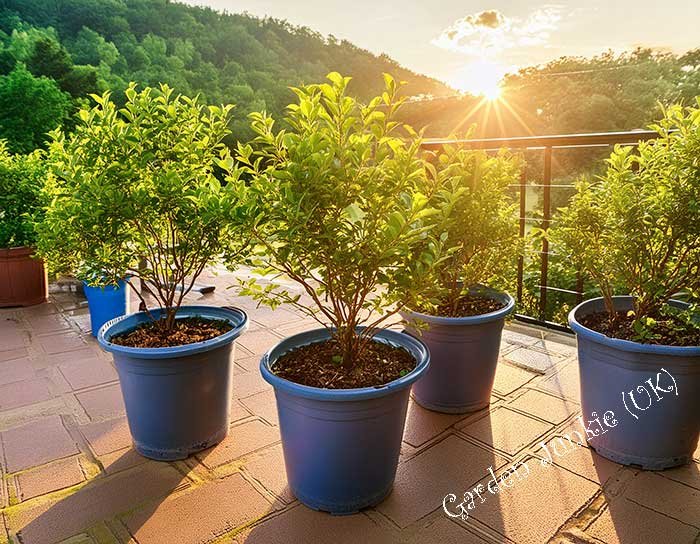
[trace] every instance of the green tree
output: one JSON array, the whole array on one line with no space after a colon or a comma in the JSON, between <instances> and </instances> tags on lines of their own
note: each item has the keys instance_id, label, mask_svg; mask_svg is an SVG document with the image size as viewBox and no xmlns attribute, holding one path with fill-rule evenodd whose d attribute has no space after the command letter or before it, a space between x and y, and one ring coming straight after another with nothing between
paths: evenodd
<instances>
[{"instance_id":1,"label":"green tree","mask_svg":"<svg viewBox=\"0 0 700 544\"><path fill-rule=\"evenodd\" d=\"M59 89L54 80L44 77L34 77L23 64L18 64L12 72L6 76L0 76L0 139L7 139L9 150L15 153L27 153L44 146L48 132L60 126L68 117L71 107L70 97Z\"/></svg>"},{"instance_id":2,"label":"green tree","mask_svg":"<svg viewBox=\"0 0 700 544\"><path fill-rule=\"evenodd\" d=\"M65 76L71 72L73 64L69 54L63 46L55 40L48 38L42 38L35 43L33 50L26 62L27 68L30 72L36 76L44 76L52 78L57 81L61 81Z\"/></svg>"},{"instance_id":3,"label":"green tree","mask_svg":"<svg viewBox=\"0 0 700 544\"><path fill-rule=\"evenodd\" d=\"M113 66L118 61L120 54L116 46L98 33L87 27L83 27L77 35L75 39L70 45L71 54L75 62L79 64L88 64L96 67L103 63L108 66Z\"/></svg>"}]
</instances>

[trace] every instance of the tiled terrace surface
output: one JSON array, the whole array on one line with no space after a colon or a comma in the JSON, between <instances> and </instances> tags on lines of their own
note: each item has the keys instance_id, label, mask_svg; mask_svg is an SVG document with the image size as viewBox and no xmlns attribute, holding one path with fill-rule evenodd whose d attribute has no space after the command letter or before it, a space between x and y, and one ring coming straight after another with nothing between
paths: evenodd
<instances>
[{"instance_id":1,"label":"tiled terrace surface","mask_svg":"<svg viewBox=\"0 0 700 544\"><path fill-rule=\"evenodd\" d=\"M2 476L0 488L0 539L27 544L72 544L307 543L534 543L553 542L645 544L649 543L700 544L700 463L655 474L623 467L599 457L588 448L576 446L553 467L540 466L541 442L548 443L571 428L578 413L578 375L572 338L512 324L504 333L493 402L488 409L466 416L431 413L411 402L395 489L383 504L354 516L336 517L311 511L297 502L287 488L273 393L256 370L260 354L282 337L315 325L286 308L266 310L224 288L232 279L220 275L209 279L218 285L215 294L190 296L190 301L212 305L235 304L249 311L251 329L237 342L231 432L223 443L183 462L161 463L144 459L132 450L117 378L110 359L90 336L86 304L69 291L55 291L50 303L29 308L0 310L0 442L2 450ZM487 485L489 466L498 474L517 461L528 461L530 476L479 503L466 522L449 519L442 510L443 497L449 493L460 495L481 481Z\"/></svg>"}]
</instances>

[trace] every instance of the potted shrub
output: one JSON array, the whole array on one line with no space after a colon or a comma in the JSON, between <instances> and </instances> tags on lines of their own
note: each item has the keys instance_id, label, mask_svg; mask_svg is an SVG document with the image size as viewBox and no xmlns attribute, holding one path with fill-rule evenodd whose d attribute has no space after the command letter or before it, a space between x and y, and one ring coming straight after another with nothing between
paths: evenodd
<instances>
[{"instance_id":1,"label":"potted shrub","mask_svg":"<svg viewBox=\"0 0 700 544\"><path fill-rule=\"evenodd\" d=\"M78 197L84 187L77 185L72 186L64 182L60 168L65 157L62 134L53 133L55 143L50 146L49 163L53 165L56 173L49 171L43 190L43 200L48 203L41 219L35 226L37 233L37 252L47 264L51 277L65 275L74 277L82 282L83 291L88 302L92 335L96 337L102 325L115 318L128 313L128 291L125 267L126 263L104 262L100 255L104 240L100 238L104 233L90 225L96 220L95 208L86 208ZM112 266L115 270L103 269L99 266ZM80 193L70 194L77 189Z\"/></svg>"},{"instance_id":2,"label":"potted shrub","mask_svg":"<svg viewBox=\"0 0 700 544\"><path fill-rule=\"evenodd\" d=\"M636 464L648 469L661 469L690 461L697 445L700 426L700 317L697 306L678 300L682 293L698 296L700 284L700 109L675 106L667 110L663 119L653 129L659 131L659 139L639 144L637 154L629 147L617 147L608 160L607 173L595 183L581 182L571 204L562 210L558 226L552 230L553 247L568 251L570 258L595 281L603 297L585 301L570 312L569 323L577 336L583 417L593 420L611 407L620 420L616 428L589 433L588 441L601 455L624 464Z\"/></svg>"},{"instance_id":3,"label":"potted shrub","mask_svg":"<svg viewBox=\"0 0 700 544\"><path fill-rule=\"evenodd\" d=\"M34 257L34 246L36 242L34 223L42 208L41 191L46 172L40 151L25 155L13 155L9 153L5 142L0 139L0 307L17 306L27 306L45 302L47 298L47 274L42 261Z\"/></svg>"},{"instance_id":4,"label":"potted shrub","mask_svg":"<svg viewBox=\"0 0 700 544\"><path fill-rule=\"evenodd\" d=\"M499 355L501 335L506 317L515 307L512 296L493 288L508 283L507 273L514 269L520 247L515 205L508 187L519 179L519 160L503 151L491 156L484 152L447 146L432 157L429 170L439 189L434 196L434 207L444 212L433 216L439 231L446 233L445 244L453 250L435 267L432 284L423 290L423 299L420 304L402 312L409 332L421 338L430 349L431 367L413 387L414 400L426 408L447 413L463 413L481 409L489 404Z\"/></svg>"},{"instance_id":5,"label":"potted shrub","mask_svg":"<svg viewBox=\"0 0 700 544\"><path fill-rule=\"evenodd\" d=\"M222 140L228 135L229 107L202 107L197 100L174 94L170 87L146 88L138 93L133 84L126 90L126 105L119 110L107 95L95 96L95 107L80 112L80 122L70 138L54 132L50 150L54 175L50 187L53 198L47 214L53 226L65 233L68 250L66 267L81 261L100 271L100 282L113 283L128 274L142 282L144 292L135 291L147 310L108 321L98 332L98 343L113 355L119 378L135 448L146 457L164 460L180 459L221 441L228 433L233 343L247 326L247 315L239 309L182 305L183 300L204 268L221 254L225 238L229 261L235 261L247 245L248 236L237 229L243 186L238 182L232 159ZM84 237L84 244L71 244L78 237ZM217 176L226 176L228 181L224 186Z\"/></svg>"},{"instance_id":6,"label":"potted shrub","mask_svg":"<svg viewBox=\"0 0 700 544\"><path fill-rule=\"evenodd\" d=\"M411 132L406 139L392 118L399 104L396 83L387 75L385 94L363 105L345 93L349 79L332 72L327 83L294 89L299 102L289 106L286 122L290 129L275 132L273 119L263 114L252 114L256 151L249 144L238 147L238 157L251 175L253 234L258 244L258 273L282 275L299 286L299 291L256 279L246 280L244 292L272 306L290 302L319 323L322 327L286 338L262 357L260 368L263 376L275 389L288 483L295 496L310 508L347 514L380 502L392 489L401 445L410 387L428 369L429 355L425 346L414 337L386 328L387 320L401 309L405 294L415 294L437 255L438 244L426 244L424 253L414 260L415 249L430 234L422 222L431 212L427 195L420 191L425 179L423 163L418 156L418 141Z\"/></svg>"}]
</instances>

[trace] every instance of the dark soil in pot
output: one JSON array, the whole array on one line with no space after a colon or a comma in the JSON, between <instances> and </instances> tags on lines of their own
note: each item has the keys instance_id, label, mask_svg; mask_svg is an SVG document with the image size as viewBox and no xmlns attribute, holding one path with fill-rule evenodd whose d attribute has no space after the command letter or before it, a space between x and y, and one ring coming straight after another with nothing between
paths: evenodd
<instances>
[{"instance_id":1,"label":"dark soil in pot","mask_svg":"<svg viewBox=\"0 0 700 544\"><path fill-rule=\"evenodd\" d=\"M447 303L439 305L435 312L430 312L431 315L443 317L467 317L487 314L501 309L505 307L506 303L489 297L472 295L466 294L453 303Z\"/></svg>"},{"instance_id":2,"label":"dark soil in pot","mask_svg":"<svg viewBox=\"0 0 700 544\"><path fill-rule=\"evenodd\" d=\"M342 365L342 351L337 342L330 340L299 347L281 356L272 368L275 375L298 384L326 389L349 389L384 385L406 375L416 367L416 360L408 351L402 348L375 341L370 341L353 367L347 368Z\"/></svg>"},{"instance_id":3,"label":"dark soil in pot","mask_svg":"<svg viewBox=\"0 0 700 544\"><path fill-rule=\"evenodd\" d=\"M229 322L221 320L212 320L195 317L176 319L173 330L167 331L160 328L156 322L150 322L142 324L130 331L112 337L110 341L115 344L129 347L146 348L154 348L180 346L208 340L215 338L233 329Z\"/></svg>"},{"instance_id":4,"label":"dark soil in pot","mask_svg":"<svg viewBox=\"0 0 700 544\"><path fill-rule=\"evenodd\" d=\"M651 331L653 335L642 338L634 328L634 315L630 315L629 312L619 311L612 318L608 312L597 312L579 317L579 321L583 326L612 338L637 342L645 344L653 344L671 346L700 346L700 328L682 321L677 316L669 315L653 316L656 322Z\"/></svg>"}]
</instances>

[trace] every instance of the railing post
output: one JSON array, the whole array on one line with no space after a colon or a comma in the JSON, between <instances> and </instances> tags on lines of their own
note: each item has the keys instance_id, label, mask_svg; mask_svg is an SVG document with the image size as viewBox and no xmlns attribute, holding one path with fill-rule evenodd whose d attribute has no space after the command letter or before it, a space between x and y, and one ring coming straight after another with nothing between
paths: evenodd
<instances>
[{"instance_id":1,"label":"railing post","mask_svg":"<svg viewBox=\"0 0 700 544\"><path fill-rule=\"evenodd\" d=\"M576 280L576 303L577 305L583 302L584 278L581 270L578 270Z\"/></svg>"},{"instance_id":2,"label":"railing post","mask_svg":"<svg viewBox=\"0 0 700 544\"><path fill-rule=\"evenodd\" d=\"M526 187L527 175L525 165L523 165L523 169L520 176L519 199L519 235L522 241L525 236L526 218L525 220L526 208ZM521 254L518 259L517 270L517 300L520 305L522 302L524 269L524 256Z\"/></svg>"},{"instance_id":3,"label":"railing post","mask_svg":"<svg viewBox=\"0 0 700 544\"><path fill-rule=\"evenodd\" d=\"M552 146L545 147L544 154L543 200L543 217L542 227L546 234L549 226L551 217L551 187L552 165ZM549 245L547 237L543 235L542 242L540 286L540 320L546 321L547 290L548 282L548 271Z\"/></svg>"}]
</instances>

